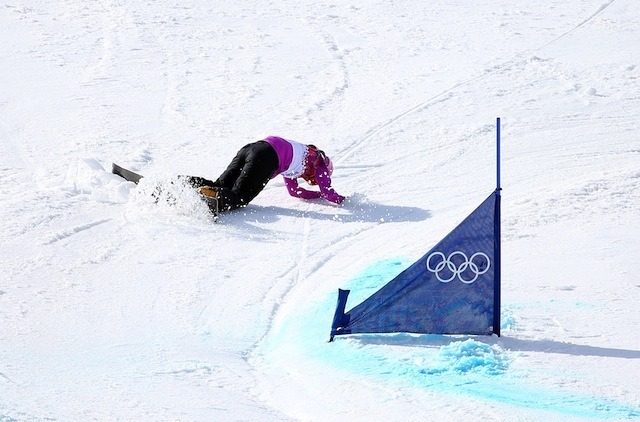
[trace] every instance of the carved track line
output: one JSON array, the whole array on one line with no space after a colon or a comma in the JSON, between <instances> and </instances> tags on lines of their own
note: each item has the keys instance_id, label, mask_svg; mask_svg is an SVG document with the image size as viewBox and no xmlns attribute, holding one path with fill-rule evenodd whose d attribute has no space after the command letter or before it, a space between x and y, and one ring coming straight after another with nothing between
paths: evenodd
<instances>
[{"instance_id":1,"label":"carved track line","mask_svg":"<svg viewBox=\"0 0 640 422\"><path fill-rule=\"evenodd\" d=\"M87 230L107 222L111 221L111 219L102 219L91 222L73 227L59 232L53 235L49 240L44 243L45 245L49 245L65 239L83 231Z\"/></svg>"}]
</instances>

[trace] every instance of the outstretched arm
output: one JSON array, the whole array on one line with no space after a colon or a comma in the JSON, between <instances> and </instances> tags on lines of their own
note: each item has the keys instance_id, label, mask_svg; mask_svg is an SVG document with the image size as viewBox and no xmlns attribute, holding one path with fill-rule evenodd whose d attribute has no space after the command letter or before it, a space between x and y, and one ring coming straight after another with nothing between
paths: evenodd
<instances>
[{"instance_id":1,"label":"outstretched arm","mask_svg":"<svg viewBox=\"0 0 640 422\"><path fill-rule=\"evenodd\" d=\"M321 192L315 191L310 191L303 188L299 187L297 180L284 177L285 183L287 188L290 195L296 197L306 199L313 199L321 197Z\"/></svg>"},{"instance_id":2,"label":"outstretched arm","mask_svg":"<svg viewBox=\"0 0 640 422\"><path fill-rule=\"evenodd\" d=\"M323 165L317 169L315 177L317 183L321 191L311 191L303 188L298 185L297 179L284 178L286 186L290 195L296 197L306 199L313 199L321 197L336 204L341 204L345 198L337 193L331 186L331 180L327 168Z\"/></svg>"}]
</instances>

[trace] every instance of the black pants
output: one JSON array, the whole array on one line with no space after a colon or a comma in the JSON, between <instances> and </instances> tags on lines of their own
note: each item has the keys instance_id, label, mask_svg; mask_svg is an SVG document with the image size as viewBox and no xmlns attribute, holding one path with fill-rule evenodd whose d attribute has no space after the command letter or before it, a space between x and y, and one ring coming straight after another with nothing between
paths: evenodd
<instances>
[{"instance_id":1,"label":"black pants","mask_svg":"<svg viewBox=\"0 0 640 422\"><path fill-rule=\"evenodd\" d=\"M245 145L240 149L225 171L219 177L215 182L199 177L187 176L186 180L192 187L210 186L218 188L219 211L226 211L245 206L261 192L273 175L279 166L278 156L272 146L263 140Z\"/></svg>"}]
</instances>

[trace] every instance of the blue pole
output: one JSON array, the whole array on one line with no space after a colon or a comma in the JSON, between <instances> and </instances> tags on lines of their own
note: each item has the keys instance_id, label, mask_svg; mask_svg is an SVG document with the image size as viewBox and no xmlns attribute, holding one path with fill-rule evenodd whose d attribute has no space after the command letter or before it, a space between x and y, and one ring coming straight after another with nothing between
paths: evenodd
<instances>
[{"instance_id":1,"label":"blue pole","mask_svg":"<svg viewBox=\"0 0 640 422\"><path fill-rule=\"evenodd\" d=\"M334 315L330 337L329 343L333 341L336 334L338 334L338 328L344 328L344 325L348 324L349 320L345 314L345 309L347 300L350 290L346 290L338 289L338 298L336 310Z\"/></svg>"},{"instance_id":2,"label":"blue pole","mask_svg":"<svg viewBox=\"0 0 640 422\"><path fill-rule=\"evenodd\" d=\"M501 234L501 217L500 172L500 118L497 118L497 184L495 201L494 230L494 260L495 264L494 275L494 299L493 322L493 332L500 337L501 319Z\"/></svg>"},{"instance_id":3,"label":"blue pole","mask_svg":"<svg viewBox=\"0 0 640 422\"><path fill-rule=\"evenodd\" d=\"M496 189L499 196L501 188L500 183L500 117L498 117L497 120L497 185Z\"/></svg>"}]
</instances>

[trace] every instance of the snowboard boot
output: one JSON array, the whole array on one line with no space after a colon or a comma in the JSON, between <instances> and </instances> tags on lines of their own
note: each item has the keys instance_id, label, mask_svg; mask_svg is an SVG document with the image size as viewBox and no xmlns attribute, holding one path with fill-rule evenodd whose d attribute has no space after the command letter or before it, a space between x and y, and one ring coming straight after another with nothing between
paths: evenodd
<instances>
[{"instance_id":1,"label":"snowboard boot","mask_svg":"<svg viewBox=\"0 0 640 422\"><path fill-rule=\"evenodd\" d=\"M210 186L202 186L198 188L198 193L199 191L200 195L205 196L211 198L217 198L218 194L218 189Z\"/></svg>"},{"instance_id":2,"label":"snowboard boot","mask_svg":"<svg viewBox=\"0 0 640 422\"><path fill-rule=\"evenodd\" d=\"M217 221L219 214L218 189L210 186L200 186L197 190L203 200L208 206L216 221Z\"/></svg>"}]
</instances>

